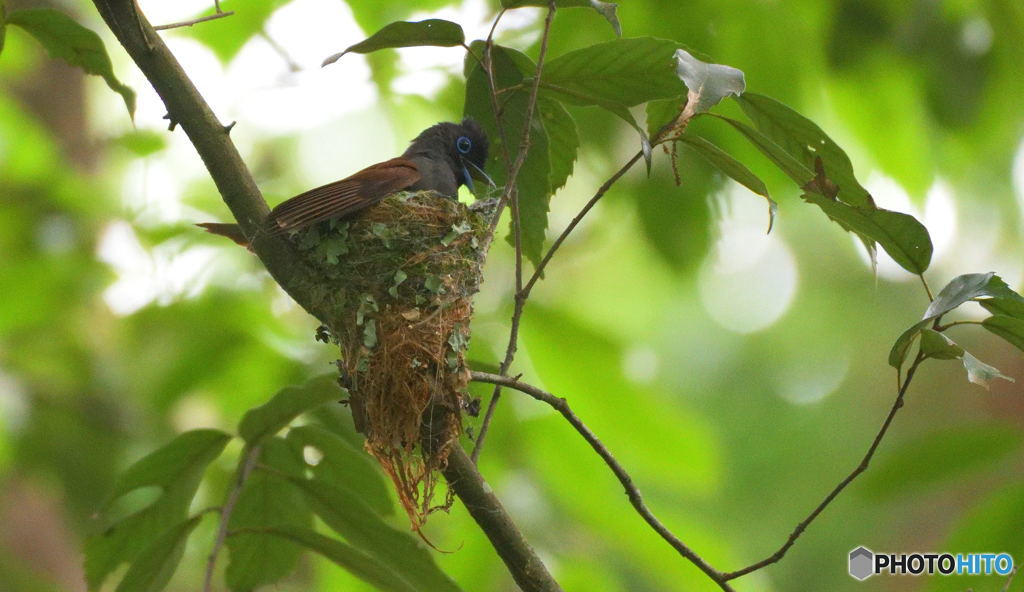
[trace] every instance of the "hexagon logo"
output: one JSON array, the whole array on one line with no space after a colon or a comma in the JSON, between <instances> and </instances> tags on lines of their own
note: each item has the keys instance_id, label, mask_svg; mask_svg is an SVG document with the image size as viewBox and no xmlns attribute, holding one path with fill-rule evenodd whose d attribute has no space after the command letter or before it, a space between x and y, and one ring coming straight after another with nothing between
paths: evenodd
<instances>
[{"instance_id":1,"label":"hexagon logo","mask_svg":"<svg viewBox=\"0 0 1024 592\"><path fill-rule=\"evenodd\" d=\"M849 553L849 560L848 569L850 576L860 581L862 581L873 575L873 552L862 546L860 546Z\"/></svg>"}]
</instances>

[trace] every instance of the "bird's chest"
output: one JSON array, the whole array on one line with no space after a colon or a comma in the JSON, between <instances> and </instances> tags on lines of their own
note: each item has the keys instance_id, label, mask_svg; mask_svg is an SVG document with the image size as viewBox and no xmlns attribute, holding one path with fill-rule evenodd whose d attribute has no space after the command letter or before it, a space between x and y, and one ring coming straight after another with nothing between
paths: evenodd
<instances>
[{"instance_id":1,"label":"bird's chest","mask_svg":"<svg viewBox=\"0 0 1024 592\"><path fill-rule=\"evenodd\" d=\"M441 160L424 157L414 157L410 159L415 163L421 178L408 189L413 190L432 190L446 196L453 197L457 196L459 184L455 174L449 164Z\"/></svg>"}]
</instances>

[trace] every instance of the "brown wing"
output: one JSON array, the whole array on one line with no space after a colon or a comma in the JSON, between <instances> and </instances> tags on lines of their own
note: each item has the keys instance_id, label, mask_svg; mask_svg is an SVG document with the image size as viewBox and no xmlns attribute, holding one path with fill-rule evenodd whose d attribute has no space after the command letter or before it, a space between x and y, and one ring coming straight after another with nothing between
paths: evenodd
<instances>
[{"instance_id":1,"label":"brown wing","mask_svg":"<svg viewBox=\"0 0 1024 592\"><path fill-rule=\"evenodd\" d=\"M350 216L379 202L389 195L407 188L419 181L420 175L414 163L404 158L395 158L366 168L347 178L313 189L291 198L280 204L272 210L269 219L272 229L280 231L299 230L326 219Z\"/></svg>"}]
</instances>

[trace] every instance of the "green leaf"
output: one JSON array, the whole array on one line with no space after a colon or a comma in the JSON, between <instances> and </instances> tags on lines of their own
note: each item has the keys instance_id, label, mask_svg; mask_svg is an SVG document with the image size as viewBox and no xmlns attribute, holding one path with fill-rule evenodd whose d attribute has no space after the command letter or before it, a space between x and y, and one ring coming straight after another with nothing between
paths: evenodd
<instances>
[{"instance_id":1,"label":"green leaf","mask_svg":"<svg viewBox=\"0 0 1024 592\"><path fill-rule=\"evenodd\" d=\"M411 22L400 21L388 24L365 40L349 47L343 51L324 59L323 66L331 64L349 52L364 54L387 48L397 48L419 46L433 46L450 47L464 44L465 36L461 26L453 22L441 19L428 19L423 21Z\"/></svg>"},{"instance_id":2,"label":"green leaf","mask_svg":"<svg viewBox=\"0 0 1024 592\"><path fill-rule=\"evenodd\" d=\"M537 114L540 118L548 137L548 143L550 166L550 185L552 193L556 192L564 186L567 180L572 174L580 143L577 127L573 118L561 103L548 97L538 97L537 107Z\"/></svg>"},{"instance_id":3,"label":"green leaf","mask_svg":"<svg viewBox=\"0 0 1024 592\"><path fill-rule=\"evenodd\" d=\"M736 99L757 129L795 158L809 171L814 171L816 160L820 157L827 178L838 186L838 199L846 204L860 208L873 208L875 204L869 193L857 181L849 157L816 124L787 106L769 97L753 93L746 93Z\"/></svg>"},{"instance_id":4,"label":"green leaf","mask_svg":"<svg viewBox=\"0 0 1024 592\"><path fill-rule=\"evenodd\" d=\"M310 527L312 523L312 512L303 494L284 475L302 475L305 467L301 457L301 449L297 450L281 438L272 436L261 445L259 464L274 469L269 471L258 468L250 474L241 491L229 521L229 532L235 533L226 540L230 559L226 571L227 586L232 590L252 590L284 578L294 570L301 552L295 544L248 530L279 526Z\"/></svg>"},{"instance_id":5,"label":"green leaf","mask_svg":"<svg viewBox=\"0 0 1024 592\"><path fill-rule=\"evenodd\" d=\"M802 187L814 180L814 172L764 134L742 122L728 117L712 114L717 118L729 124L743 135L766 157L778 168L800 186Z\"/></svg>"},{"instance_id":6,"label":"green leaf","mask_svg":"<svg viewBox=\"0 0 1024 592\"><path fill-rule=\"evenodd\" d=\"M929 306L924 314L924 319L933 319L953 310L962 304L976 298L989 295L988 287L994 275L994 271L987 273L964 274L956 277L943 287Z\"/></svg>"},{"instance_id":7,"label":"green leaf","mask_svg":"<svg viewBox=\"0 0 1024 592\"><path fill-rule=\"evenodd\" d=\"M391 568L367 554L351 546L320 534L308 528L281 525L263 530L268 535L278 537L301 545L318 553L377 589L387 592L417 592L421 589L408 582Z\"/></svg>"},{"instance_id":8,"label":"green leaf","mask_svg":"<svg viewBox=\"0 0 1024 592\"><path fill-rule=\"evenodd\" d=\"M43 8L35 9L16 10L7 15L7 24L18 26L34 37L47 51L51 57L63 60L70 65L80 68L88 74L101 76L109 88L122 96L130 116L133 118L135 107L135 94L133 90L119 81L114 74L112 64L101 38L94 32L80 25L67 15L56 10Z\"/></svg>"},{"instance_id":9,"label":"green leaf","mask_svg":"<svg viewBox=\"0 0 1024 592\"><path fill-rule=\"evenodd\" d=\"M991 464L1020 448L1022 437L1020 430L1008 425L996 423L964 426L936 430L910 440L899 443L881 457L864 476L863 490L873 497L878 498L918 492L928 488L937 489L940 485Z\"/></svg>"},{"instance_id":10,"label":"green leaf","mask_svg":"<svg viewBox=\"0 0 1024 592\"><path fill-rule=\"evenodd\" d=\"M344 395L334 380L329 377L323 376L311 380L300 386L290 386L281 390L268 402L247 412L239 424L239 435L250 445L257 444L261 440L281 430L297 417L303 413L326 403L338 400Z\"/></svg>"},{"instance_id":11,"label":"green leaf","mask_svg":"<svg viewBox=\"0 0 1024 592\"><path fill-rule=\"evenodd\" d=\"M664 99L683 95L686 90L675 72L676 64L675 52L680 45L673 41L647 37L618 39L593 45L570 52L546 62L542 76L541 87L561 100L574 104L602 106L609 103L631 106L655 99Z\"/></svg>"},{"instance_id":12,"label":"green leaf","mask_svg":"<svg viewBox=\"0 0 1024 592\"><path fill-rule=\"evenodd\" d=\"M684 49L678 49L675 53L676 61L676 72L687 88L687 102L682 114L683 119L687 120L698 114L707 112L728 96L739 96L745 92L745 81L743 72L730 66L708 63L698 59Z\"/></svg>"},{"instance_id":13,"label":"green leaf","mask_svg":"<svg viewBox=\"0 0 1024 592\"><path fill-rule=\"evenodd\" d=\"M133 563L140 555L142 549L186 518L186 513L198 487L205 469L222 451L231 436L215 430L194 430L180 435L168 444L133 464L121 477L111 498L110 503L127 493L143 487L160 487L162 491L159 497L146 507L115 523L100 534L90 537L85 544L85 572L89 590L98 590L108 575L122 562Z\"/></svg>"},{"instance_id":14,"label":"green leaf","mask_svg":"<svg viewBox=\"0 0 1024 592\"><path fill-rule=\"evenodd\" d=\"M1024 352L1024 320L1004 315L996 315L985 319L982 323L983 327L992 333L1002 338Z\"/></svg>"},{"instance_id":15,"label":"green leaf","mask_svg":"<svg viewBox=\"0 0 1024 592\"><path fill-rule=\"evenodd\" d=\"M153 486L168 488L173 486L197 472L201 473L205 466L221 453L231 436L221 431L209 429L201 429L181 433L169 443L137 461L124 471L118 481L110 501L142 487Z\"/></svg>"},{"instance_id":16,"label":"green leaf","mask_svg":"<svg viewBox=\"0 0 1024 592\"><path fill-rule=\"evenodd\" d=\"M394 511L388 492L388 487L376 464L366 452L352 445L342 437L320 426L314 425L306 425L289 430L287 440L297 446L314 448L322 454L322 458L312 468L313 478L350 489L364 502L380 515L391 515Z\"/></svg>"},{"instance_id":17,"label":"green leaf","mask_svg":"<svg viewBox=\"0 0 1024 592\"><path fill-rule=\"evenodd\" d=\"M621 27L616 12L617 8L617 4L598 0L555 0L555 5L558 9L576 7L589 7L593 9L605 18L612 27L615 32L616 36L621 36ZM501 0L501 7L508 9L529 6L545 7L549 6L549 0Z\"/></svg>"},{"instance_id":18,"label":"green leaf","mask_svg":"<svg viewBox=\"0 0 1024 592\"><path fill-rule=\"evenodd\" d=\"M993 275L986 286L984 296L989 298L978 301L986 310L995 315L1004 315L1024 320L1024 298L1008 286L1000 277Z\"/></svg>"},{"instance_id":19,"label":"green leaf","mask_svg":"<svg viewBox=\"0 0 1024 592\"><path fill-rule=\"evenodd\" d=\"M902 333L891 348L888 360L890 366L900 369L915 338L920 334L921 330L930 324L933 319L924 319L906 330Z\"/></svg>"},{"instance_id":20,"label":"green leaf","mask_svg":"<svg viewBox=\"0 0 1024 592\"><path fill-rule=\"evenodd\" d=\"M386 565L419 590L429 590L433 592L453 592L458 590L458 586L438 568L429 552L413 537L388 525L361 499L351 489L317 480L307 480L295 478L291 480L303 490L315 512L327 525L340 534L350 543Z\"/></svg>"},{"instance_id":21,"label":"green leaf","mask_svg":"<svg viewBox=\"0 0 1024 592\"><path fill-rule=\"evenodd\" d=\"M183 556L188 537L200 521L201 516L196 516L170 529L144 548L133 562L116 589L116 592L159 592L164 589L171 579Z\"/></svg>"},{"instance_id":22,"label":"green leaf","mask_svg":"<svg viewBox=\"0 0 1024 592\"><path fill-rule=\"evenodd\" d=\"M988 365L982 362L969 353L965 352L962 359L964 367L967 372L969 381L988 389L991 381L995 379L1000 378L1011 382L1015 382L1013 378L1002 374L997 368Z\"/></svg>"},{"instance_id":23,"label":"green leaf","mask_svg":"<svg viewBox=\"0 0 1024 592\"><path fill-rule=\"evenodd\" d=\"M175 30L176 34L183 34L197 40L213 51L222 62L229 62L252 37L263 32L267 21L277 9L289 3L292 0L221 0L220 5L222 10L235 12L231 16L204 23L198 26L180 28ZM192 16L194 18L207 16L211 13L207 10Z\"/></svg>"},{"instance_id":24,"label":"green leaf","mask_svg":"<svg viewBox=\"0 0 1024 592\"><path fill-rule=\"evenodd\" d=\"M492 140L490 164L487 168L499 187L507 184L507 164L503 161L505 150L501 146L507 140L507 152L513 160L520 151L530 93L524 87L501 94L501 111L504 140L498 130L497 119L492 107L488 78L471 54L467 55L465 69L467 73L465 115L478 121ZM541 259L546 232L552 176L548 135L544 126L543 115L535 113L530 129L530 148L517 178L518 198L521 227L521 242L524 254L536 264ZM524 81L524 72L533 72L532 60L520 52L499 46L493 46L492 55L496 88L500 90L515 87ZM475 41L471 47L472 53L479 56L484 53L484 43Z\"/></svg>"},{"instance_id":25,"label":"green leaf","mask_svg":"<svg viewBox=\"0 0 1024 592\"><path fill-rule=\"evenodd\" d=\"M829 218L838 223L844 228L881 245L894 261L911 273L921 274L928 268L933 250L929 235L926 228L912 216L880 208L858 208L816 193L803 193L803 199L818 206Z\"/></svg>"},{"instance_id":26,"label":"green leaf","mask_svg":"<svg viewBox=\"0 0 1024 592\"><path fill-rule=\"evenodd\" d=\"M945 360L957 359L961 359L965 353L964 349L944 335L931 329L923 329L921 332L921 350L924 355L929 358Z\"/></svg>"},{"instance_id":27,"label":"green leaf","mask_svg":"<svg viewBox=\"0 0 1024 592\"><path fill-rule=\"evenodd\" d=\"M677 120L684 108L685 103L682 97L676 97L668 99L662 99L650 101L646 104L646 129L649 137L660 141L659 133L668 126Z\"/></svg>"},{"instance_id":28,"label":"green leaf","mask_svg":"<svg viewBox=\"0 0 1024 592\"><path fill-rule=\"evenodd\" d=\"M699 136L683 135L678 139L690 146L714 167L753 192L766 198L769 205L769 216L768 233L772 229L778 205L770 196L767 188L763 181L759 178L745 166L713 143Z\"/></svg>"}]
</instances>

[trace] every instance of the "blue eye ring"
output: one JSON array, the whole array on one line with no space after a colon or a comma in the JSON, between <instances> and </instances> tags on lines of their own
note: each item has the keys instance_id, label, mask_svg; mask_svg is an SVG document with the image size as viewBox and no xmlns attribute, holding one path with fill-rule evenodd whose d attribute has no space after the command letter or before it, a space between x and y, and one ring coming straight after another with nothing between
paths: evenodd
<instances>
[{"instance_id":1,"label":"blue eye ring","mask_svg":"<svg viewBox=\"0 0 1024 592\"><path fill-rule=\"evenodd\" d=\"M462 154L468 154L472 148L472 144L470 139L466 136L460 136L456 142L456 147L458 151Z\"/></svg>"}]
</instances>

